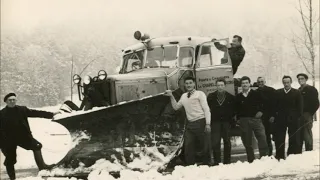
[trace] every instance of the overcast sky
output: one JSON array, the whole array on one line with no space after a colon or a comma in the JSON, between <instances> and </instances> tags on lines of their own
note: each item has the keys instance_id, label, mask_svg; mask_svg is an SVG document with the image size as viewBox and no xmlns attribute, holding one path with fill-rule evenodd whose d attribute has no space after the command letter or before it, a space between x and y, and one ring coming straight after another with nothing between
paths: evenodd
<instances>
[{"instance_id":1,"label":"overcast sky","mask_svg":"<svg viewBox=\"0 0 320 180\"><path fill-rule=\"evenodd\" d=\"M188 23L188 20L201 19L212 19L211 23L218 21L224 21L228 26L241 27L244 22L257 21L268 23L283 21L289 21L291 17L296 17L297 13L294 7L297 0L111 0L17 0L1 0L1 25L2 33L12 29L19 30L29 30L44 25L66 24L71 27L95 26L98 30L100 28L105 29L103 23L117 22L113 25L130 30L144 27L155 25L160 21L168 21L173 20ZM314 7L319 10L319 0L314 0Z\"/></svg>"}]
</instances>

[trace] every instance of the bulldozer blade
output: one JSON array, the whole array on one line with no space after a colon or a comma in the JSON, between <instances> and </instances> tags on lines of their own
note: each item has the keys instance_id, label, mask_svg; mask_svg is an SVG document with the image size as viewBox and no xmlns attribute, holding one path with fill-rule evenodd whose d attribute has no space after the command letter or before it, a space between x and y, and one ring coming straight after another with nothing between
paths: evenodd
<instances>
[{"instance_id":1,"label":"bulldozer blade","mask_svg":"<svg viewBox=\"0 0 320 180\"><path fill-rule=\"evenodd\" d=\"M95 110L85 112L80 114L54 120L68 129L71 135L74 135L83 132L89 136L90 140L82 140L73 148L66 155L56 166L70 167L74 168L78 167L80 163L86 167L93 165L98 159L105 159L113 162L117 160L123 165L130 163L143 152L155 159L159 161L163 161L170 160L173 156L177 155L177 151L181 146L185 122L185 118L179 118L179 112L173 112L169 97L160 94L154 96L128 102ZM149 153L150 148L152 152L155 149L163 155Z\"/></svg>"}]
</instances>

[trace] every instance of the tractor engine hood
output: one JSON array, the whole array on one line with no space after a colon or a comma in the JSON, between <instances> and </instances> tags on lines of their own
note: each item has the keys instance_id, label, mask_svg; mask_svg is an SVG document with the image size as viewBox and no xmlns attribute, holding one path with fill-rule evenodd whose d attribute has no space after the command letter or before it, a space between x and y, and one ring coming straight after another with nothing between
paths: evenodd
<instances>
[{"instance_id":1,"label":"tractor engine hood","mask_svg":"<svg viewBox=\"0 0 320 180\"><path fill-rule=\"evenodd\" d=\"M154 69L144 69L140 70L126 74L111 75L107 78L114 84L114 92L113 96L116 98L116 102L121 102L135 100L165 92L168 88L167 81L167 76L175 70L170 71L161 69L158 70Z\"/></svg>"},{"instance_id":2,"label":"tractor engine hood","mask_svg":"<svg viewBox=\"0 0 320 180\"><path fill-rule=\"evenodd\" d=\"M124 80L124 81L128 80L143 79L161 78L163 78L167 77L167 75L171 74L176 69L157 69L152 68L148 69L145 69L134 71L130 73L126 74L122 74L110 75L109 74L108 79L115 81L120 81Z\"/></svg>"}]
</instances>

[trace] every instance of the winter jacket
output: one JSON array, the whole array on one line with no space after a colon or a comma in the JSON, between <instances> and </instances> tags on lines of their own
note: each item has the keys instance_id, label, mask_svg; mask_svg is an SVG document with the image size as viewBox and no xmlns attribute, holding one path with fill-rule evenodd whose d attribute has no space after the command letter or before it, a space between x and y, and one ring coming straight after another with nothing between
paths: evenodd
<instances>
[{"instance_id":1,"label":"winter jacket","mask_svg":"<svg viewBox=\"0 0 320 180\"><path fill-rule=\"evenodd\" d=\"M214 44L216 47L218 49L225 52L228 50L229 55L232 63L233 74L236 74L237 70L245 55L245 50L242 45L238 47L233 47L227 48L225 45L221 45L219 42L215 42Z\"/></svg>"},{"instance_id":2,"label":"winter jacket","mask_svg":"<svg viewBox=\"0 0 320 180\"><path fill-rule=\"evenodd\" d=\"M232 121L232 119L235 114L235 97L229 93L227 92L225 92L225 98L224 102L220 105L217 98L218 92L219 91L215 91L215 92L209 94L207 98L207 101L211 111L211 121L228 122Z\"/></svg>"},{"instance_id":3,"label":"winter jacket","mask_svg":"<svg viewBox=\"0 0 320 180\"><path fill-rule=\"evenodd\" d=\"M263 116L267 118L268 120L272 114L275 105L275 101L276 91L274 88L267 86L263 86L265 87L260 87L256 90L260 93L263 100L263 104L264 104L262 112L263 112Z\"/></svg>"},{"instance_id":4,"label":"winter jacket","mask_svg":"<svg viewBox=\"0 0 320 180\"><path fill-rule=\"evenodd\" d=\"M291 90L287 93L285 93L284 88L281 88L276 91L275 109L274 110L273 116L275 117L278 122L285 120L283 119L287 119L290 121L297 121L302 116L303 112L303 102L301 94L298 89L291 88Z\"/></svg>"},{"instance_id":5,"label":"winter jacket","mask_svg":"<svg viewBox=\"0 0 320 180\"><path fill-rule=\"evenodd\" d=\"M241 93L237 94L236 99L236 111L237 117L238 119L242 117L255 117L258 112L262 112L263 110L263 100L260 93L256 90L251 89L247 97L244 97L243 93Z\"/></svg>"},{"instance_id":6,"label":"winter jacket","mask_svg":"<svg viewBox=\"0 0 320 180\"><path fill-rule=\"evenodd\" d=\"M22 138L26 136L31 136L32 138L32 133L29 126L28 117L34 117L45 118L49 119L53 118L53 113L44 111L34 110L30 109L25 106L15 106L14 108L4 107L0 112L0 125L1 145L3 141L8 141L6 140L13 141Z\"/></svg>"},{"instance_id":7,"label":"winter jacket","mask_svg":"<svg viewBox=\"0 0 320 180\"><path fill-rule=\"evenodd\" d=\"M299 88L300 91L303 99L303 112L308 112L312 115L315 114L315 113L319 107L319 103L318 92L316 88L312 86L308 85Z\"/></svg>"}]
</instances>

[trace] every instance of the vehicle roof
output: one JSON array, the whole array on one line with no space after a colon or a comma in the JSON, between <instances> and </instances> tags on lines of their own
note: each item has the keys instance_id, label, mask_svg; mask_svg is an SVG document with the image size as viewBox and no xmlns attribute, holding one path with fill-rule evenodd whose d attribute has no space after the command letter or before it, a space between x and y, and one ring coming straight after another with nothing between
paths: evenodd
<instances>
[{"instance_id":1,"label":"vehicle roof","mask_svg":"<svg viewBox=\"0 0 320 180\"><path fill-rule=\"evenodd\" d=\"M152 47L157 46L166 45L170 45L170 42L179 42L178 44L181 46L195 46L205 42L211 41L212 38L208 37L192 36L168 36L170 37L166 37L152 38L151 39L148 44ZM143 43L139 42L139 43L132 45L124 49L124 52L131 50L145 49L145 47ZM191 40L188 39L191 38Z\"/></svg>"}]
</instances>

